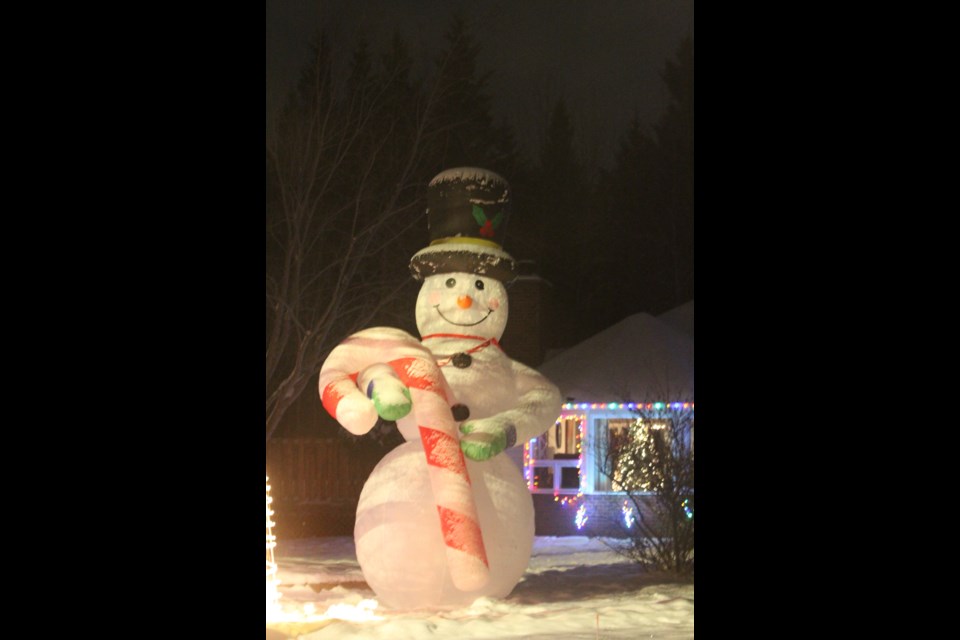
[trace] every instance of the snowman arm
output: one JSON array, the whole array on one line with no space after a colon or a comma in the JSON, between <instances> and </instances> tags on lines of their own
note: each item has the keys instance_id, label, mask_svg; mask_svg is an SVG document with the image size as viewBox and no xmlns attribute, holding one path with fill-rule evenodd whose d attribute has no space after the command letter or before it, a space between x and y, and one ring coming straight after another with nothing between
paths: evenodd
<instances>
[{"instance_id":1,"label":"snowman arm","mask_svg":"<svg viewBox=\"0 0 960 640\"><path fill-rule=\"evenodd\" d=\"M329 414L333 417L346 429L355 435L363 435L374 427L378 418L374 404L357 386L356 375L338 370L325 370L320 373L319 388L322 404Z\"/></svg>"},{"instance_id":2,"label":"snowman arm","mask_svg":"<svg viewBox=\"0 0 960 640\"><path fill-rule=\"evenodd\" d=\"M516 407L501 414L509 419L516 429L516 443L523 443L542 434L555 423L562 410L562 399L559 389L539 372L514 360L512 364L519 401Z\"/></svg>"},{"instance_id":3,"label":"snowman arm","mask_svg":"<svg viewBox=\"0 0 960 640\"><path fill-rule=\"evenodd\" d=\"M355 435L363 435L372 429L379 418L396 421L410 413L412 402L409 390L390 365L377 363L356 374L348 374L342 370L324 369L320 375L319 383L322 405L342 426Z\"/></svg>"},{"instance_id":4,"label":"snowman arm","mask_svg":"<svg viewBox=\"0 0 960 640\"><path fill-rule=\"evenodd\" d=\"M519 363L512 363L519 400L513 408L482 419L464 422L460 429L462 433L461 448L468 458L479 461L486 460L517 444L540 435L555 422L561 411L562 403L559 389L536 371Z\"/></svg>"}]
</instances>

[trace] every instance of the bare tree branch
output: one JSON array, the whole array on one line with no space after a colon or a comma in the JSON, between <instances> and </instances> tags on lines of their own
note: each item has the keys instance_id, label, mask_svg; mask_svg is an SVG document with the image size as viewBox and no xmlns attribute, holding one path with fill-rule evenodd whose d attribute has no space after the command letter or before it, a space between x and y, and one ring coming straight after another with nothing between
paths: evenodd
<instances>
[{"instance_id":1,"label":"bare tree branch","mask_svg":"<svg viewBox=\"0 0 960 640\"><path fill-rule=\"evenodd\" d=\"M616 489L624 491L633 509L635 523L627 529L629 545L611 547L645 568L672 572L678 575L691 575L694 570L694 488L693 411L673 404L654 404L650 409L645 402L636 411L636 421L627 432L604 434L606 447L601 446L601 473L612 481ZM669 396L661 396L660 400L670 400Z\"/></svg>"},{"instance_id":2,"label":"bare tree branch","mask_svg":"<svg viewBox=\"0 0 960 640\"><path fill-rule=\"evenodd\" d=\"M313 91L292 103L283 126L278 126L267 153L276 193L275 211L267 232L274 251L267 282L268 332L266 346L266 435L269 440L286 411L315 376L335 341L368 325L397 299L409 277L406 269L389 268L396 261L389 252L394 244L418 223L423 210L424 164L441 127L431 117L443 90L436 83L409 96L414 117L401 126L388 86L393 75L375 89L350 93L344 79L336 75L326 53L319 50L311 82Z\"/></svg>"}]
</instances>

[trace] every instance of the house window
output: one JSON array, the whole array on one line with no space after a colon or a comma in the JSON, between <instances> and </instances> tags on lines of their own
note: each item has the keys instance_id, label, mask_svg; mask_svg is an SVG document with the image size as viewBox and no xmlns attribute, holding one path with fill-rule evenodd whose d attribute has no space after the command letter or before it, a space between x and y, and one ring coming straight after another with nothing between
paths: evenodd
<instances>
[{"instance_id":1,"label":"house window","mask_svg":"<svg viewBox=\"0 0 960 640\"><path fill-rule=\"evenodd\" d=\"M615 487L611 474L611 470L616 467L616 460L611 459L611 443L615 443L627 436L631 425L636 421L631 418L619 418L609 419L603 418L593 420L593 432L596 436L595 475L595 491L620 491L619 487Z\"/></svg>"},{"instance_id":2,"label":"house window","mask_svg":"<svg viewBox=\"0 0 960 640\"><path fill-rule=\"evenodd\" d=\"M563 417L556 423L552 429L547 432L550 440L549 444L553 459L579 459L579 452L577 446L578 428L579 420L575 417Z\"/></svg>"},{"instance_id":3,"label":"house window","mask_svg":"<svg viewBox=\"0 0 960 640\"><path fill-rule=\"evenodd\" d=\"M570 415L563 416L541 436L531 441L529 452L530 460L529 477L531 490L538 493L579 494L581 482L579 470L580 462L580 428L583 416Z\"/></svg>"},{"instance_id":4,"label":"house window","mask_svg":"<svg viewBox=\"0 0 960 640\"><path fill-rule=\"evenodd\" d=\"M672 421L668 419L648 419L638 422L636 418L595 419L595 432L597 436L595 463L595 487L597 491L623 491L627 488L645 490L649 468L656 466L658 456L669 455L670 445L670 432ZM628 448L632 455L622 455Z\"/></svg>"},{"instance_id":5,"label":"house window","mask_svg":"<svg viewBox=\"0 0 960 640\"><path fill-rule=\"evenodd\" d=\"M554 484L554 467L551 465L533 465L533 472L532 488L535 490L547 490L552 491Z\"/></svg>"}]
</instances>

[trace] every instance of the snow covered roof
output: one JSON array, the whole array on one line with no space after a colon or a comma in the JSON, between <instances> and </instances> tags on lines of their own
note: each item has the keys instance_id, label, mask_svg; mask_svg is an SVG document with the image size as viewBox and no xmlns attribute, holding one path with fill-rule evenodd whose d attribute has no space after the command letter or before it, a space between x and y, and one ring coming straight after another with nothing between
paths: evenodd
<instances>
[{"instance_id":1,"label":"snow covered roof","mask_svg":"<svg viewBox=\"0 0 960 640\"><path fill-rule=\"evenodd\" d=\"M554 357L540 367L539 371L559 387L564 398L572 398L574 402L677 401L694 401L694 341L692 335L692 321L693 303L689 302L689 335L659 318L643 313L633 315Z\"/></svg>"},{"instance_id":2,"label":"snow covered roof","mask_svg":"<svg viewBox=\"0 0 960 640\"><path fill-rule=\"evenodd\" d=\"M692 339L694 338L694 301L692 300L686 303L657 316L657 319L686 334Z\"/></svg>"}]
</instances>

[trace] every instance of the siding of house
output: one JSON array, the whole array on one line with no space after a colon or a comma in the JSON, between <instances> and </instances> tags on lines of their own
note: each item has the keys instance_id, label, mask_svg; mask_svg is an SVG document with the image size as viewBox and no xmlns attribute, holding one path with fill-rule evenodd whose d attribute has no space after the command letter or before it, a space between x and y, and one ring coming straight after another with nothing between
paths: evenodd
<instances>
[{"instance_id":1,"label":"siding of house","mask_svg":"<svg viewBox=\"0 0 960 640\"><path fill-rule=\"evenodd\" d=\"M605 493L603 494L586 494L579 498L576 504L562 504L549 494L534 494L535 522L535 533L539 536L591 536L628 537L629 531L624 524L623 509L624 501L629 499L623 493ZM587 520L582 528L578 529L575 522L576 514L580 504L585 504ZM653 498L649 496L643 496L640 504L648 504ZM643 513L649 518L654 517L648 505Z\"/></svg>"}]
</instances>

